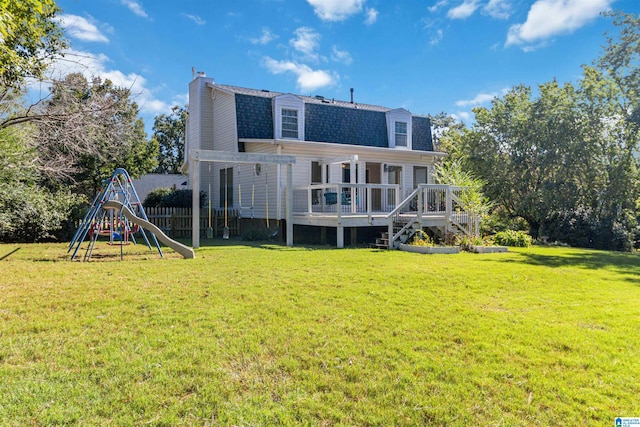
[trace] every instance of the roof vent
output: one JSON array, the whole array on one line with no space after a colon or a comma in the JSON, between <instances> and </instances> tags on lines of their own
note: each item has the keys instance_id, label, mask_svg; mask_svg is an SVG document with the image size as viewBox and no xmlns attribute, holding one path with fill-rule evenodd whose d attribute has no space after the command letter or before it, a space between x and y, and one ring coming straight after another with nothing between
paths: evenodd
<instances>
[{"instance_id":1,"label":"roof vent","mask_svg":"<svg viewBox=\"0 0 640 427\"><path fill-rule=\"evenodd\" d=\"M202 71L198 71L197 74L198 77L206 77L206 72Z\"/></svg>"}]
</instances>

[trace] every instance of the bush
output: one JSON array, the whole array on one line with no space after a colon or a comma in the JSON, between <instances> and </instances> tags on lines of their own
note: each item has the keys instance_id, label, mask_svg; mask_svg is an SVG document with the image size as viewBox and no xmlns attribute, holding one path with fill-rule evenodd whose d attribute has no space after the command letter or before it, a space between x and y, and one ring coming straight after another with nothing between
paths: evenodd
<instances>
[{"instance_id":1,"label":"bush","mask_svg":"<svg viewBox=\"0 0 640 427\"><path fill-rule=\"evenodd\" d=\"M462 250L467 251L471 251L472 247L477 246L493 246L493 242L490 239L472 236L468 236L464 235L465 236L458 236L456 243Z\"/></svg>"},{"instance_id":2,"label":"bush","mask_svg":"<svg viewBox=\"0 0 640 427\"><path fill-rule=\"evenodd\" d=\"M574 209L556 212L552 213L544 222L542 233L548 241L565 243L571 246L609 250L628 251L633 248L638 230L638 224L633 214L623 211L620 216L621 220L615 221L605 218L600 218L589 208L580 206Z\"/></svg>"},{"instance_id":3,"label":"bush","mask_svg":"<svg viewBox=\"0 0 640 427\"><path fill-rule=\"evenodd\" d=\"M434 240L427 233L422 230L417 230L414 234L409 244L416 246L425 246L432 247L436 245Z\"/></svg>"},{"instance_id":4,"label":"bush","mask_svg":"<svg viewBox=\"0 0 640 427\"><path fill-rule=\"evenodd\" d=\"M530 247L532 243L532 239L530 235L523 231L508 230L496 233L493 237L493 242L497 245L502 246L525 247Z\"/></svg>"},{"instance_id":5,"label":"bush","mask_svg":"<svg viewBox=\"0 0 640 427\"><path fill-rule=\"evenodd\" d=\"M72 209L79 202L79 197L68 192L61 192L52 193L46 189L17 182L9 184L0 182L0 242L37 242L53 238L56 231L60 229L63 221L67 220Z\"/></svg>"},{"instance_id":6,"label":"bush","mask_svg":"<svg viewBox=\"0 0 640 427\"><path fill-rule=\"evenodd\" d=\"M143 202L143 206L153 208L160 207L163 200L166 197L173 191L171 188L165 187L160 187L162 188L157 188L149 192L145 198Z\"/></svg>"},{"instance_id":7,"label":"bush","mask_svg":"<svg viewBox=\"0 0 640 427\"><path fill-rule=\"evenodd\" d=\"M174 190L170 188L158 188L153 190L148 194L143 203L143 207L163 207L186 208L192 208L192 191L183 189L179 190ZM205 192L201 191L200 194L200 208L205 207L207 197Z\"/></svg>"}]
</instances>

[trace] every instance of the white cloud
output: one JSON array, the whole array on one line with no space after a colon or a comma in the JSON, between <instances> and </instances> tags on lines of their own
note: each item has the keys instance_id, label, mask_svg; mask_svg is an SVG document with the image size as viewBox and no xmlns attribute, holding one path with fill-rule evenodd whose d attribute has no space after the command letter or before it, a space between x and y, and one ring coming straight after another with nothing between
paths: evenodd
<instances>
[{"instance_id":1,"label":"white cloud","mask_svg":"<svg viewBox=\"0 0 640 427\"><path fill-rule=\"evenodd\" d=\"M332 48L332 52L331 59L335 61L336 62L340 62L345 64L346 65L350 65L353 61L353 60L349 52L347 51L340 50L335 44Z\"/></svg>"},{"instance_id":2,"label":"white cloud","mask_svg":"<svg viewBox=\"0 0 640 427\"><path fill-rule=\"evenodd\" d=\"M108 38L92 23L83 17L69 14L62 14L57 19L60 24L65 30L65 32L71 37L80 40L92 42L99 42L108 43Z\"/></svg>"},{"instance_id":3,"label":"white cloud","mask_svg":"<svg viewBox=\"0 0 640 427\"><path fill-rule=\"evenodd\" d=\"M442 29L438 29L436 32L436 34L431 37L430 41L430 45L434 46L439 44L440 42L443 38L443 31Z\"/></svg>"},{"instance_id":4,"label":"white cloud","mask_svg":"<svg viewBox=\"0 0 640 427\"><path fill-rule=\"evenodd\" d=\"M534 44L544 44L547 39L559 34L570 33L597 18L600 13L608 9L614 0L537 0L531 7L524 23L511 26L508 33L506 45L523 45L530 50Z\"/></svg>"},{"instance_id":5,"label":"white cloud","mask_svg":"<svg viewBox=\"0 0 640 427\"><path fill-rule=\"evenodd\" d=\"M290 39L290 43L293 48L304 55L304 58L310 60L317 62L321 58L316 50L319 46L320 34L311 28L307 27L300 27L294 31L295 38Z\"/></svg>"},{"instance_id":6,"label":"white cloud","mask_svg":"<svg viewBox=\"0 0 640 427\"><path fill-rule=\"evenodd\" d=\"M323 87L329 86L335 84L336 77L324 70L312 70L309 66L295 62L289 61L280 61L267 57L263 57L263 64L272 74L281 74L287 72L291 72L297 76L297 86L303 91L308 92Z\"/></svg>"},{"instance_id":7,"label":"white cloud","mask_svg":"<svg viewBox=\"0 0 640 427\"><path fill-rule=\"evenodd\" d=\"M370 25L374 24L377 20L378 14L379 13L376 9L372 8L368 8L367 7L366 12L367 18L366 16L365 23L366 25Z\"/></svg>"},{"instance_id":8,"label":"white cloud","mask_svg":"<svg viewBox=\"0 0 640 427\"><path fill-rule=\"evenodd\" d=\"M510 17L512 9L512 5L510 0L490 0L483 8L483 12L488 15L494 18L499 19L507 19Z\"/></svg>"},{"instance_id":9,"label":"white cloud","mask_svg":"<svg viewBox=\"0 0 640 427\"><path fill-rule=\"evenodd\" d=\"M118 86L130 89L132 95L132 99L137 103L143 113L152 114L165 113L169 111L171 106L165 102L156 98L152 89L148 88L146 79L142 75L135 73L130 73L126 74L118 70L114 70L109 68L110 59L105 55L73 50L65 51L65 57L60 59L56 60L51 69L53 73L52 77L55 79L60 79L71 73L80 73L89 79L95 76L104 80L108 79Z\"/></svg>"},{"instance_id":10,"label":"white cloud","mask_svg":"<svg viewBox=\"0 0 640 427\"><path fill-rule=\"evenodd\" d=\"M278 36L272 33L267 27L263 28L260 37L252 38L249 39L252 44L256 44L265 45L277 38Z\"/></svg>"},{"instance_id":11,"label":"white cloud","mask_svg":"<svg viewBox=\"0 0 640 427\"><path fill-rule=\"evenodd\" d=\"M198 25L201 26L206 24L206 21L199 16L198 15L188 14L184 14L184 16L193 21Z\"/></svg>"},{"instance_id":12,"label":"white cloud","mask_svg":"<svg viewBox=\"0 0 640 427\"><path fill-rule=\"evenodd\" d=\"M440 1L429 7L428 6L428 11L432 13L436 12L439 9L448 5L448 0L440 0Z\"/></svg>"},{"instance_id":13,"label":"white cloud","mask_svg":"<svg viewBox=\"0 0 640 427\"><path fill-rule=\"evenodd\" d=\"M450 9L447 13L447 17L451 19L465 19L471 16L476 11L479 6L479 0L464 0L464 2L458 6Z\"/></svg>"},{"instance_id":14,"label":"white cloud","mask_svg":"<svg viewBox=\"0 0 640 427\"><path fill-rule=\"evenodd\" d=\"M121 0L121 4L125 6L132 12L136 15L144 18L148 18L147 14L140 3L134 0Z\"/></svg>"},{"instance_id":15,"label":"white cloud","mask_svg":"<svg viewBox=\"0 0 640 427\"><path fill-rule=\"evenodd\" d=\"M465 122L469 121L471 117L471 113L470 112L462 111L460 112L459 112L452 114L452 116L456 121Z\"/></svg>"},{"instance_id":16,"label":"white cloud","mask_svg":"<svg viewBox=\"0 0 640 427\"><path fill-rule=\"evenodd\" d=\"M455 105L461 107L478 106L476 105L488 104L496 98L507 93L509 89L504 87L502 90L498 92L484 93L480 93L476 95L473 99L467 100L460 100L455 102Z\"/></svg>"},{"instance_id":17,"label":"white cloud","mask_svg":"<svg viewBox=\"0 0 640 427\"><path fill-rule=\"evenodd\" d=\"M313 8L316 15L321 19L325 21L340 21L344 20L350 16L361 12L364 4L365 0L306 0Z\"/></svg>"}]
</instances>

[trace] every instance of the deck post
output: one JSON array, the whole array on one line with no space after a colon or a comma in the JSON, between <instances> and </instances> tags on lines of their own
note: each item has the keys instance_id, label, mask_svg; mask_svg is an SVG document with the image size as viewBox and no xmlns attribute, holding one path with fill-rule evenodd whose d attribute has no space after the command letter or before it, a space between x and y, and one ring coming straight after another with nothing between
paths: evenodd
<instances>
[{"instance_id":1,"label":"deck post","mask_svg":"<svg viewBox=\"0 0 640 427\"><path fill-rule=\"evenodd\" d=\"M293 197L293 181L292 164L288 163L286 167L286 178L287 182L286 191L285 211L286 215L286 242L287 246L293 246L293 209L292 205Z\"/></svg>"},{"instance_id":2,"label":"deck post","mask_svg":"<svg viewBox=\"0 0 640 427\"><path fill-rule=\"evenodd\" d=\"M195 152L190 161L190 168L191 166L190 176L192 184L192 245L194 249L199 248L200 232L200 182L200 160Z\"/></svg>"},{"instance_id":3,"label":"deck post","mask_svg":"<svg viewBox=\"0 0 640 427\"><path fill-rule=\"evenodd\" d=\"M421 228L422 226L422 220L424 208L424 188L419 185L418 198L418 203L417 201L418 209L418 216L420 223Z\"/></svg>"},{"instance_id":4,"label":"deck post","mask_svg":"<svg viewBox=\"0 0 640 427\"><path fill-rule=\"evenodd\" d=\"M344 248L344 228L342 225L338 225L337 228L336 233L337 231L337 248Z\"/></svg>"}]
</instances>

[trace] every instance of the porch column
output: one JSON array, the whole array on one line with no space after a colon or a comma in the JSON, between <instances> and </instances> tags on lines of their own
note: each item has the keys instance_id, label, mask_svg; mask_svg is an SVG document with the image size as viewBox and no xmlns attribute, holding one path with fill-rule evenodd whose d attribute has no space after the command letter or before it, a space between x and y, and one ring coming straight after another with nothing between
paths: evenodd
<instances>
[{"instance_id":1,"label":"porch column","mask_svg":"<svg viewBox=\"0 0 640 427\"><path fill-rule=\"evenodd\" d=\"M286 208L285 206L286 214L286 242L287 246L293 246L293 205L292 207L293 199L293 183L292 164L286 164L286 178L287 182L286 191Z\"/></svg>"},{"instance_id":2,"label":"porch column","mask_svg":"<svg viewBox=\"0 0 640 427\"><path fill-rule=\"evenodd\" d=\"M192 245L194 249L199 248L200 226L200 205L199 201L200 189L200 162L196 154L191 155L190 164L190 176L192 183Z\"/></svg>"},{"instance_id":3,"label":"porch column","mask_svg":"<svg viewBox=\"0 0 640 427\"><path fill-rule=\"evenodd\" d=\"M341 225L339 225L338 224L336 234L337 232L337 248L344 248L344 227Z\"/></svg>"},{"instance_id":4,"label":"porch column","mask_svg":"<svg viewBox=\"0 0 640 427\"><path fill-rule=\"evenodd\" d=\"M356 165L357 155L354 155L350 162L350 184L357 184L357 167ZM354 186L350 190L350 210L353 214L356 212L356 190Z\"/></svg>"}]
</instances>

